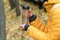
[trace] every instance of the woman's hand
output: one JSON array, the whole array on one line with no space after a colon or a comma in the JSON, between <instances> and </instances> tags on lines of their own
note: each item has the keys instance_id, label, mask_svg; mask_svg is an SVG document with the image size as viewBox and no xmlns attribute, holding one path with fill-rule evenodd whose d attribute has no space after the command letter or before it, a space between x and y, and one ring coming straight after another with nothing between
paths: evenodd
<instances>
[{"instance_id":1,"label":"woman's hand","mask_svg":"<svg viewBox=\"0 0 60 40\"><path fill-rule=\"evenodd\" d=\"M26 11L26 12L30 18L33 14L32 13L32 10L30 9Z\"/></svg>"},{"instance_id":2,"label":"woman's hand","mask_svg":"<svg viewBox=\"0 0 60 40\"><path fill-rule=\"evenodd\" d=\"M20 24L20 29L19 27L20 30L24 31L25 24Z\"/></svg>"},{"instance_id":3,"label":"woman's hand","mask_svg":"<svg viewBox=\"0 0 60 40\"><path fill-rule=\"evenodd\" d=\"M20 30L24 31L28 31L27 30L29 26L28 24L20 24Z\"/></svg>"}]
</instances>

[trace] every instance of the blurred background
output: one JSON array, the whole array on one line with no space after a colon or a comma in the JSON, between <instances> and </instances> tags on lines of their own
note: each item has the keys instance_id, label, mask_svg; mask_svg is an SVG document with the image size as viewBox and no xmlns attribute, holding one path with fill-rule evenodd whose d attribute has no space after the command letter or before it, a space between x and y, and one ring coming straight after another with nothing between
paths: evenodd
<instances>
[{"instance_id":1,"label":"blurred background","mask_svg":"<svg viewBox=\"0 0 60 40\"><path fill-rule=\"evenodd\" d=\"M20 5L26 5L26 6L29 6L32 10L33 11L33 14L37 15L37 17L39 17L42 22L45 25L47 20L49 18L47 17L46 11L43 5L44 2L48 0L18 0L18 1L15 1L15 0L3 0L4 3L5 16L6 16L6 40L35 40L32 38L28 36L22 36L22 34L25 35L24 33L22 33L23 31L19 30L19 27L22 20L22 17L20 16L20 14L19 14L20 12L19 12L20 11L19 8L20 8ZM18 3L20 3L18 4ZM16 7L15 6L16 6ZM18 8L17 8L18 7ZM17 9L16 9L17 8Z\"/></svg>"}]
</instances>

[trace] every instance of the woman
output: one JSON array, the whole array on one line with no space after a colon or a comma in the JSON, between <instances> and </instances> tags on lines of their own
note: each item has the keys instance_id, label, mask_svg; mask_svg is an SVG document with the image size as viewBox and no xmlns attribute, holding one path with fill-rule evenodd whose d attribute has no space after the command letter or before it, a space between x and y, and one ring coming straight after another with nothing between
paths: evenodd
<instances>
[{"instance_id":1,"label":"woman","mask_svg":"<svg viewBox=\"0 0 60 40\"><path fill-rule=\"evenodd\" d=\"M20 24L20 29L21 29L27 32L27 36L28 35L36 40L60 40L60 0L48 0L48 2L45 2L44 5L47 11L47 13L49 18L46 25L43 25L42 23L37 16L32 14L31 9L29 13L28 11L26 12L30 14L28 15L30 15L29 20L30 25L27 24L23 25L25 24L21 25Z\"/></svg>"}]
</instances>

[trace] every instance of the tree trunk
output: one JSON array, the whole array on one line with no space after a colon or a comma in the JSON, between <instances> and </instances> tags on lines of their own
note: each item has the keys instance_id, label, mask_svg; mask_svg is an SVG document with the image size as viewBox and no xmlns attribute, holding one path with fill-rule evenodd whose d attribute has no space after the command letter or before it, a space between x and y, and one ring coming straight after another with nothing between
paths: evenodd
<instances>
[{"instance_id":1,"label":"tree trunk","mask_svg":"<svg viewBox=\"0 0 60 40\"><path fill-rule=\"evenodd\" d=\"M4 6L3 1L4 0L0 0L0 40L6 40L6 35L5 31L6 33L5 28L5 17L4 8L3 4Z\"/></svg>"}]
</instances>

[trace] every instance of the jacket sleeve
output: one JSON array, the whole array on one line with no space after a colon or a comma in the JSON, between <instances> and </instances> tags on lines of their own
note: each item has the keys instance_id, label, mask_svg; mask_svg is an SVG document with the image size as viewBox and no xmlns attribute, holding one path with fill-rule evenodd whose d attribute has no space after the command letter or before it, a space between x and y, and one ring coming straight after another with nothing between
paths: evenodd
<instances>
[{"instance_id":1,"label":"jacket sleeve","mask_svg":"<svg viewBox=\"0 0 60 40\"><path fill-rule=\"evenodd\" d=\"M41 31L33 26L31 25L28 29L27 34L31 37L32 37L36 40L51 40L48 35L48 34L42 31Z\"/></svg>"},{"instance_id":2,"label":"jacket sleeve","mask_svg":"<svg viewBox=\"0 0 60 40\"><path fill-rule=\"evenodd\" d=\"M44 26L40 20L36 15L32 15L29 19L29 24L37 28L41 28L39 29L42 30L44 29L43 25Z\"/></svg>"},{"instance_id":3,"label":"jacket sleeve","mask_svg":"<svg viewBox=\"0 0 60 40\"><path fill-rule=\"evenodd\" d=\"M27 34L37 40L60 40L60 7L55 8L51 13L52 13L51 19L50 17L50 21L49 19L46 26L46 28L48 31L49 32L44 32L45 30L44 28L44 31L42 31L35 27L31 25L29 27L27 31ZM33 22L31 23L35 24L35 22L37 19ZM36 24L37 26L39 25L37 24ZM37 22L36 21L36 23L37 23ZM38 21L38 23L39 23L39 22ZM40 24L41 24L41 23L40 22Z\"/></svg>"}]
</instances>

